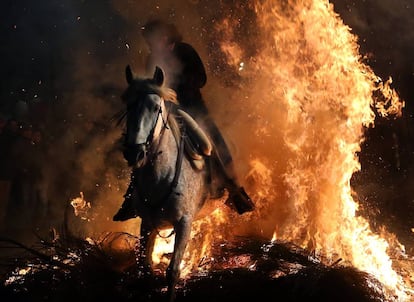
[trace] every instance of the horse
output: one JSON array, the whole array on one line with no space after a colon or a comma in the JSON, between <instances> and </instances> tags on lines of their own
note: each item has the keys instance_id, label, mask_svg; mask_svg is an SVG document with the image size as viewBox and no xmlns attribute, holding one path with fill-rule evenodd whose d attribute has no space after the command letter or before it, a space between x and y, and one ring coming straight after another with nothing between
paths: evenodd
<instances>
[{"instance_id":1,"label":"horse","mask_svg":"<svg viewBox=\"0 0 414 302\"><path fill-rule=\"evenodd\" d=\"M198 157L198 168L194 166L194 160L183 153L183 135L177 137L173 132L173 122L177 106L174 101L174 94L163 86L164 78L164 72L157 66L152 78L136 78L128 64L125 71L126 79L128 86L121 98L126 105L126 133L124 133L124 156L133 171L133 179L138 197L137 210L138 215L141 219L140 234L140 248L138 254L138 261L141 267L150 274L152 270L151 255L153 251L155 240L159 230L172 227L175 234L174 249L168 266L165 273L167 282L167 298L171 301L175 300L176 286L180 277L180 264L190 237L192 222L199 217L201 211L207 200L211 199L209 175L206 155Z\"/></svg>"}]
</instances>

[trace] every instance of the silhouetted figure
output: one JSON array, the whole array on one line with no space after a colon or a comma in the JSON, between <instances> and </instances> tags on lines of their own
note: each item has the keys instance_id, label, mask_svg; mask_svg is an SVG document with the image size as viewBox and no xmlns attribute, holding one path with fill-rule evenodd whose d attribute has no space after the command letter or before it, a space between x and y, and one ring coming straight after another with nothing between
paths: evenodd
<instances>
[{"instance_id":1,"label":"silhouetted figure","mask_svg":"<svg viewBox=\"0 0 414 302\"><path fill-rule=\"evenodd\" d=\"M214 161L213 166L220 170L221 177L224 179L222 187L218 189L218 195L215 197L220 197L220 193L224 195L224 188L228 189L230 195L226 203L230 206L235 208L239 214L253 210L254 206L250 198L239 184L234 169L232 156L225 141L218 128L210 116L201 94L201 88L205 86L207 79L205 68L200 57L195 49L189 44L184 42L181 35L173 24L166 23L160 20L151 20L142 28L142 34L148 45L150 51L146 67L148 75L154 72L156 66L161 67L166 76L166 85L176 91L179 103L182 108L195 118L198 123L207 127L207 131L215 147L215 156L210 160ZM134 176L132 172L130 184L125 195L125 199L121 208L115 215L113 220L118 221L123 221L136 216L134 209L133 202L137 197L134 191L133 180Z\"/></svg>"}]
</instances>

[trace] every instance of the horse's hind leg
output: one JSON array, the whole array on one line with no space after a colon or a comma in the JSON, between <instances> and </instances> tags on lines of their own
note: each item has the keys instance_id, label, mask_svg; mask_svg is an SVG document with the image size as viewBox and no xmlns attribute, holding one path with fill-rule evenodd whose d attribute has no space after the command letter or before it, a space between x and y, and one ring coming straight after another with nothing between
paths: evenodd
<instances>
[{"instance_id":1,"label":"horse's hind leg","mask_svg":"<svg viewBox=\"0 0 414 302\"><path fill-rule=\"evenodd\" d=\"M175 237L174 251L169 265L167 269L166 275L168 284L168 295L169 301L174 301L175 297L175 287L180 277L180 265L188 242L190 237L191 229L191 224L192 220L188 217L184 216L178 223L175 227L176 236Z\"/></svg>"}]
</instances>

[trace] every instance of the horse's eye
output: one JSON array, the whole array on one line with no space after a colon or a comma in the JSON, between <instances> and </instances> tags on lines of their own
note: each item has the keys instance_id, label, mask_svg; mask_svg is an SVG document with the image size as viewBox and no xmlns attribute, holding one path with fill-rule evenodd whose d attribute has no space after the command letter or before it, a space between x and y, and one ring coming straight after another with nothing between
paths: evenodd
<instances>
[{"instance_id":1,"label":"horse's eye","mask_svg":"<svg viewBox=\"0 0 414 302\"><path fill-rule=\"evenodd\" d=\"M161 106L157 105L155 106L154 107L154 112L158 111L160 108L160 107Z\"/></svg>"}]
</instances>

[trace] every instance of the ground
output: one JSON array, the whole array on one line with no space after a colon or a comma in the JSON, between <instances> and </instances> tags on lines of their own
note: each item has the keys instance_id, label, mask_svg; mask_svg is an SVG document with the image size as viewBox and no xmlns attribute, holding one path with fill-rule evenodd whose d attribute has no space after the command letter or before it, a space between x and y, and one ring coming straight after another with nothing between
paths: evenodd
<instances>
[{"instance_id":1,"label":"ground","mask_svg":"<svg viewBox=\"0 0 414 302\"><path fill-rule=\"evenodd\" d=\"M281 301L394 301L387 297L381 284L372 276L343 263L340 259L328 266L324 264L302 249L288 242L272 242L257 238L235 238L233 241L219 244L215 249L215 256L208 261L200 262L200 270L181 280L177 288L176 301L245 301L274 299ZM107 236L106 244L88 241L68 236L60 236L49 241L43 239L35 249L19 246L20 256L3 260L2 284L0 290L1 301L148 301L165 301L165 279L162 271L156 272L155 277L141 277L135 263L135 254L133 248L119 249L113 242L117 240L134 241L133 236L123 233L112 233ZM2 246L17 247L18 242L3 240Z\"/></svg>"}]
</instances>

